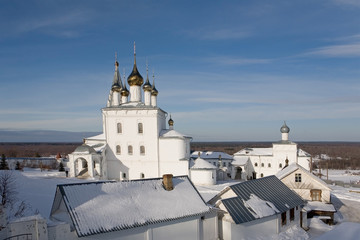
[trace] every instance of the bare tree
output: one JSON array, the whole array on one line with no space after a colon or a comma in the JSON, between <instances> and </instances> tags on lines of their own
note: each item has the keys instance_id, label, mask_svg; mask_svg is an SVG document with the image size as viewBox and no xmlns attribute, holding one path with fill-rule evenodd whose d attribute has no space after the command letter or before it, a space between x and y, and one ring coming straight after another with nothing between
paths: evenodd
<instances>
[{"instance_id":1,"label":"bare tree","mask_svg":"<svg viewBox=\"0 0 360 240\"><path fill-rule=\"evenodd\" d=\"M16 179L11 170L4 170L0 171L0 197L1 203L4 208L11 207L13 206L17 199L16 197L17 193L15 190L16 188Z\"/></svg>"}]
</instances>

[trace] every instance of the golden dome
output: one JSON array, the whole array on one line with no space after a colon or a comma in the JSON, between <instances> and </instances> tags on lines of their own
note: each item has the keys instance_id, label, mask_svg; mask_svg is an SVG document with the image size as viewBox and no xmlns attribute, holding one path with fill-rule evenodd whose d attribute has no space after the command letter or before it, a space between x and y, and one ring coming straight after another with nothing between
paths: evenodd
<instances>
[{"instance_id":1,"label":"golden dome","mask_svg":"<svg viewBox=\"0 0 360 240\"><path fill-rule=\"evenodd\" d=\"M168 121L169 126L173 126L174 125L174 121L172 119L170 114L170 119Z\"/></svg>"},{"instance_id":2,"label":"golden dome","mask_svg":"<svg viewBox=\"0 0 360 240\"><path fill-rule=\"evenodd\" d=\"M158 95L158 92L156 88L155 87L155 78L153 74L153 85L152 86L151 95L156 96Z\"/></svg>"},{"instance_id":3,"label":"golden dome","mask_svg":"<svg viewBox=\"0 0 360 240\"><path fill-rule=\"evenodd\" d=\"M134 66L132 71L127 80L128 80L129 87L130 86L141 86L144 82L142 77L138 71L136 63L136 57L135 42L134 44Z\"/></svg>"},{"instance_id":4,"label":"golden dome","mask_svg":"<svg viewBox=\"0 0 360 240\"><path fill-rule=\"evenodd\" d=\"M129 96L129 92L126 86L126 83L124 79L124 83L123 87L122 87L120 92L121 96L129 97L127 96Z\"/></svg>"},{"instance_id":5,"label":"golden dome","mask_svg":"<svg viewBox=\"0 0 360 240\"><path fill-rule=\"evenodd\" d=\"M152 89L152 86L149 81L148 72L148 66L147 69L147 78L145 84L143 86L143 90L146 91L150 91L151 93Z\"/></svg>"}]
</instances>

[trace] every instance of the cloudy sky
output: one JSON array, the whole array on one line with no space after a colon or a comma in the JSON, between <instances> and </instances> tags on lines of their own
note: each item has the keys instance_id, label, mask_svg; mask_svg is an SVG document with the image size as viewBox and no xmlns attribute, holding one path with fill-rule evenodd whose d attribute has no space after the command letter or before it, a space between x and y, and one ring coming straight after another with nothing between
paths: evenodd
<instances>
[{"instance_id":1,"label":"cloudy sky","mask_svg":"<svg viewBox=\"0 0 360 240\"><path fill-rule=\"evenodd\" d=\"M110 0L98 1L48 1L13 0L0 2L0 129L86 131L102 131L101 108L105 107L114 71L114 56L117 51L121 71L129 75L133 62L133 42L136 41L138 69L146 77L146 58L149 63L150 73L154 72L159 93L158 105L173 116L176 130L192 136L195 141L271 141L281 139L279 130L285 119L291 130L290 139L297 141L360 141L360 1L355 0L233 1L115 1Z\"/></svg>"}]
</instances>

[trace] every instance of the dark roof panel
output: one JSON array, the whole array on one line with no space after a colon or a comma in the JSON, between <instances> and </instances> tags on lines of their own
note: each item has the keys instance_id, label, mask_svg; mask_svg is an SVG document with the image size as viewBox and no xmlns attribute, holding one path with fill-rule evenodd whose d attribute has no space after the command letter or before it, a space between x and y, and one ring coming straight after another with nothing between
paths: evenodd
<instances>
[{"instance_id":1,"label":"dark roof panel","mask_svg":"<svg viewBox=\"0 0 360 240\"><path fill-rule=\"evenodd\" d=\"M271 202L281 213L286 211L297 206L304 204L304 202L302 198L290 189L275 176L270 176L258 179L244 182L230 186L230 187L234 192L237 196L237 197L221 200L236 224L247 222L251 221L256 219L247 207L245 206L243 201L246 201L250 199L250 195L253 194L265 201Z\"/></svg>"}]
</instances>

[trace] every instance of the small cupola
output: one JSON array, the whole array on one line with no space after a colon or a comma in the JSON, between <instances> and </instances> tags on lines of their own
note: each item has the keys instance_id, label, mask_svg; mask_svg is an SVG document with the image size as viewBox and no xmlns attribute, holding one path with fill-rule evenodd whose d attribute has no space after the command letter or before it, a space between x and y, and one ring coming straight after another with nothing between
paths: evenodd
<instances>
[{"instance_id":1,"label":"small cupola","mask_svg":"<svg viewBox=\"0 0 360 240\"><path fill-rule=\"evenodd\" d=\"M168 121L169 127L169 129L173 129L174 122L171 117L171 114L170 117Z\"/></svg>"},{"instance_id":2,"label":"small cupola","mask_svg":"<svg viewBox=\"0 0 360 240\"><path fill-rule=\"evenodd\" d=\"M144 84L143 87L144 92L148 92L147 91L151 92L152 90L152 86L149 81L148 71L148 63L146 67L147 67L146 72L147 70L147 74L146 81Z\"/></svg>"},{"instance_id":3,"label":"small cupola","mask_svg":"<svg viewBox=\"0 0 360 240\"><path fill-rule=\"evenodd\" d=\"M289 135L288 137L290 130L291 129L287 126L285 120L284 123L280 129L280 130L282 137L282 141L288 141L289 139Z\"/></svg>"},{"instance_id":4,"label":"small cupola","mask_svg":"<svg viewBox=\"0 0 360 240\"><path fill-rule=\"evenodd\" d=\"M115 70L113 82L112 87L112 91L120 92L121 90L122 85L121 78L119 72L119 68L118 70L119 65L118 61L115 61Z\"/></svg>"}]
</instances>

